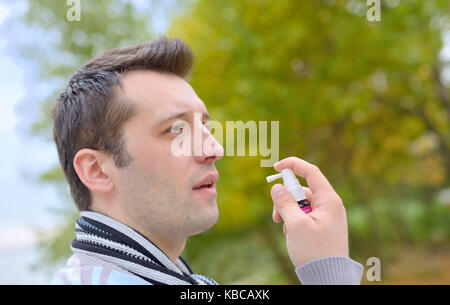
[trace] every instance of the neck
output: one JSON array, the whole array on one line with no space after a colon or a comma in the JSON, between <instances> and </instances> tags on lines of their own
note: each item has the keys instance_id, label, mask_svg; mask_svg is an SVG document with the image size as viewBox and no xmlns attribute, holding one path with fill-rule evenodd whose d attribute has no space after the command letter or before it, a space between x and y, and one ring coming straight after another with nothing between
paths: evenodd
<instances>
[{"instance_id":1,"label":"neck","mask_svg":"<svg viewBox=\"0 0 450 305\"><path fill-rule=\"evenodd\" d=\"M148 239L154 243L159 249L167 255L172 262L176 263L176 262L183 251L186 243L187 238L177 240L165 238L159 238L154 235L156 234L145 234L140 231L138 231Z\"/></svg>"}]
</instances>

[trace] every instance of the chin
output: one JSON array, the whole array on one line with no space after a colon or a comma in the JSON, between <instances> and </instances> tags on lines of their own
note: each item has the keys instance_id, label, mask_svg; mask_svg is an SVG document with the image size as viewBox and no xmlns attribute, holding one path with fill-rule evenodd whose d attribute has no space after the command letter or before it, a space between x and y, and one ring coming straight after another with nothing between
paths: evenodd
<instances>
[{"instance_id":1,"label":"chin","mask_svg":"<svg viewBox=\"0 0 450 305\"><path fill-rule=\"evenodd\" d=\"M199 234L211 228L217 223L219 215L219 211L216 205L215 206L208 209L198 214L197 218L197 223L196 227L194 231L191 235L194 235Z\"/></svg>"}]
</instances>

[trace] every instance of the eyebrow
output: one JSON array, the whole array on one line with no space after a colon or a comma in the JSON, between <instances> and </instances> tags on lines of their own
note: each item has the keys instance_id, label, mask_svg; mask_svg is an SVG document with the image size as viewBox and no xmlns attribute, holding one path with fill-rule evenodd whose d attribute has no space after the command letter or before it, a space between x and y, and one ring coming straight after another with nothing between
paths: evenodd
<instances>
[{"instance_id":1,"label":"eyebrow","mask_svg":"<svg viewBox=\"0 0 450 305\"><path fill-rule=\"evenodd\" d=\"M182 112L176 113L158 122L158 125L160 125L172 120L179 118L188 116L188 112L184 111ZM202 119L206 120L210 120L211 118L208 112L204 112L206 113L202 113Z\"/></svg>"}]
</instances>

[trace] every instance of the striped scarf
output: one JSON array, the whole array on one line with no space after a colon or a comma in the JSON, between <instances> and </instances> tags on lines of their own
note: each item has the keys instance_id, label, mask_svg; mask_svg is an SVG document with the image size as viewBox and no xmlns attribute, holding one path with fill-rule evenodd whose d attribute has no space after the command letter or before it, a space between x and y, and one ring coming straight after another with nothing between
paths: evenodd
<instances>
[{"instance_id":1,"label":"striped scarf","mask_svg":"<svg viewBox=\"0 0 450 305\"><path fill-rule=\"evenodd\" d=\"M111 218L97 212L83 211L76 221L75 238L71 243L71 248L74 253L84 253L109 262L114 264L143 279L151 284L174 285L217 285L217 282L205 276L199 274L195 274L184 260L179 257L176 263L172 262L156 245L134 230L127 226Z\"/></svg>"}]
</instances>

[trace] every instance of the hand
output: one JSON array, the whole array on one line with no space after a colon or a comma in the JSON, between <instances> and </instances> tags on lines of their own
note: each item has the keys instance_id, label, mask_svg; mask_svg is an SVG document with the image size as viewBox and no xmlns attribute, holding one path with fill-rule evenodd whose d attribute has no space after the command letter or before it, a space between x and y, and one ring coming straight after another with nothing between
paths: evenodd
<instances>
[{"instance_id":1,"label":"hand","mask_svg":"<svg viewBox=\"0 0 450 305\"><path fill-rule=\"evenodd\" d=\"M295 157L290 157L275 163L274 168L279 172L286 167L293 170L295 174L306 179L309 188L303 187L306 196L312 207L312 211L308 215L302 211L292 196L283 185L279 184L274 185L271 190L271 195L274 203L273 220L278 223L283 221L288 253L293 264L297 267L315 259L330 256L349 256L347 222L345 208L341 199L317 166Z\"/></svg>"}]
</instances>

